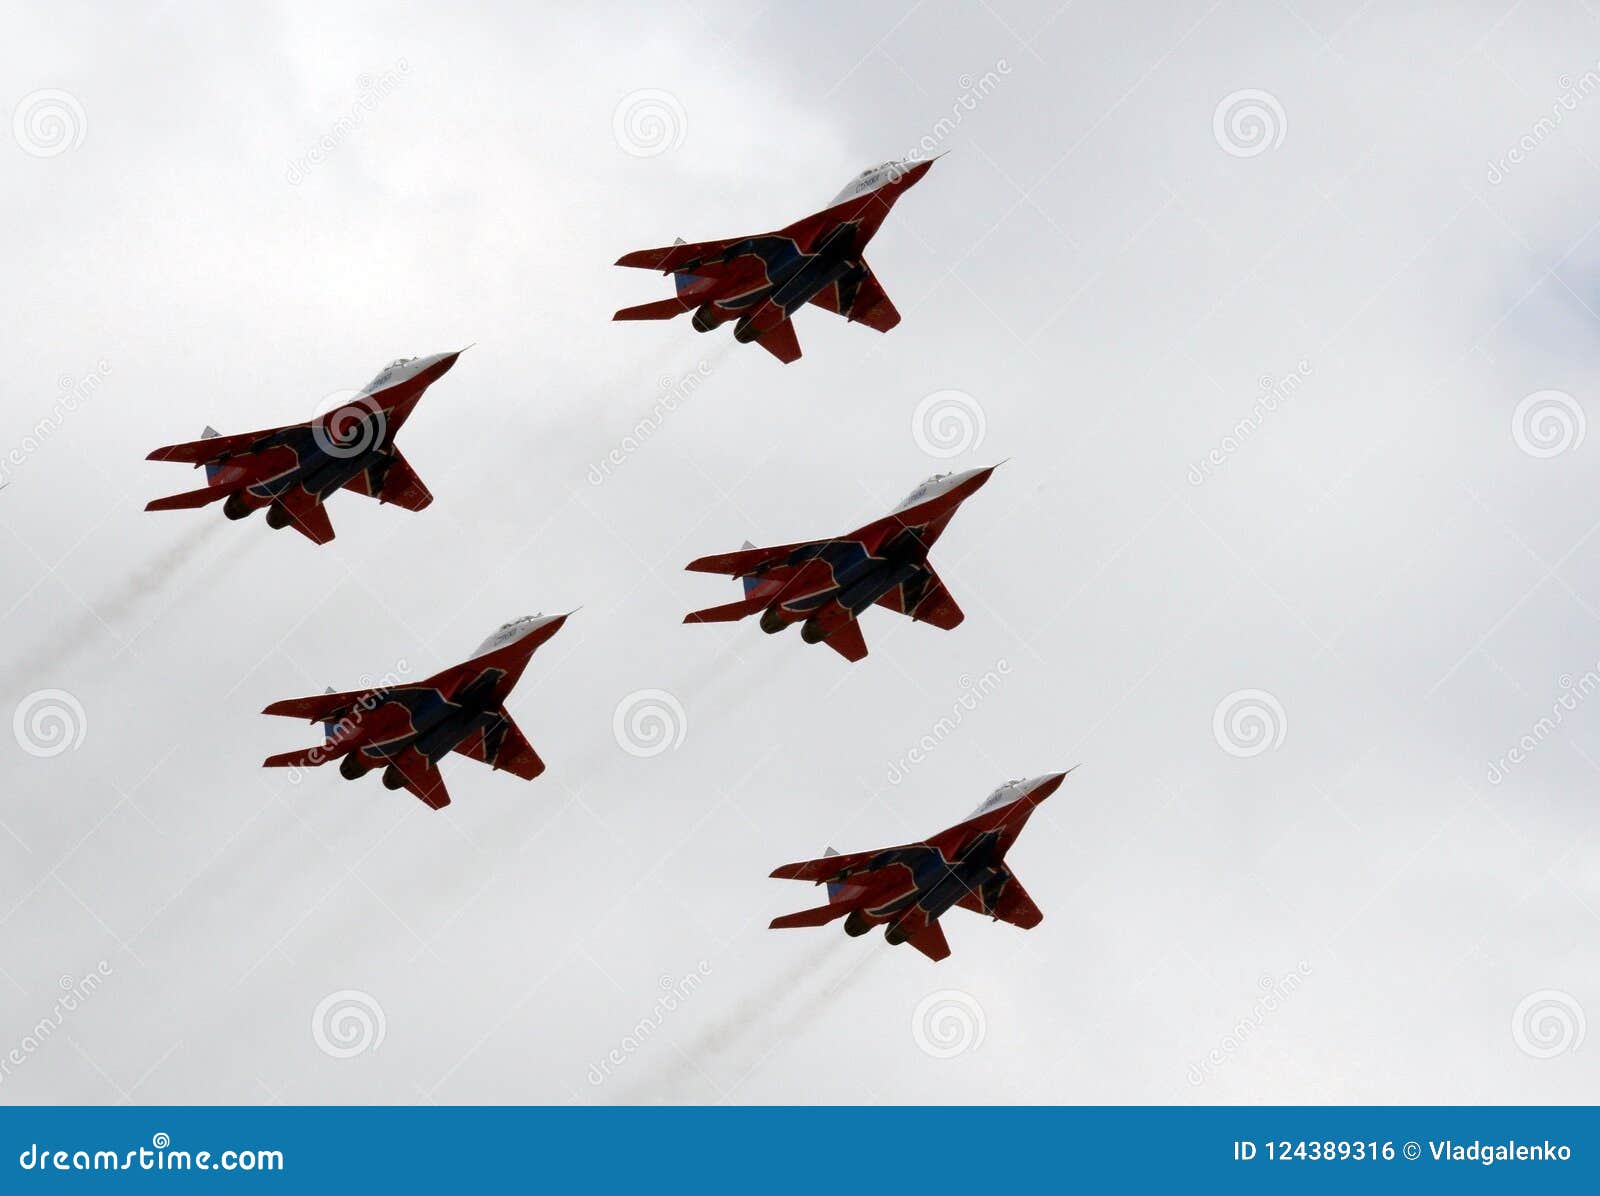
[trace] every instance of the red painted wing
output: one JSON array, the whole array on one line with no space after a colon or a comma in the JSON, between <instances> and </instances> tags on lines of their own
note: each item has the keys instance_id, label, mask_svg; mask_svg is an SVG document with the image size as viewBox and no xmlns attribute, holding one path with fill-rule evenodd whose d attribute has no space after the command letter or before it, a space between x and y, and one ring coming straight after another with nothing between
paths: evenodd
<instances>
[{"instance_id":1,"label":"red painted wing","mask_svg":"<svg viewBox=\"0 0 1600 1196\"><path fill-rule=\"evenodd\" d=\"M380 503L396 505L414 511L420 511L432 503L433 497L410 464L398 450L390 448L384 458L379 459L345 483L345 488L378 499Z\"/></svg>"},{"instance_id":2,"label":"red painted wing","mask_svg":"<svg viewBox=\"0 0 1600 1196\"><path fill-rule=\"evenodd\" d=\"M297 425L281 427L224 436L218 436L157 448L148 454L147 460L199 464L212 462L248 449L255 442Z\"/></svg>"},{"instance_id":3,"label":"red painted wing","mask_svg":"<svg viewBox=\"0 0 1600 1196\"><path fill-rule=\"evenodd\" d=\"M272 703L263 710L262 714L301 718L314 722L337 721L372 691L348 691L340 693L327 693L307 697L287 699Z\"/></svg>"},{"instance_id":4,"label":"red painted wing","mask_svg":"<svg viewBox=\"0 0 1600 1196\"><path fill-rule=\"evenodd\" d=\"M807 544L799 543L763 548L750 548L728 553L716 554L696 559L686 566L686 570L741 577L752 573L762 565L785 557Z\"/></svg>"},{"instance_id":5,"label":"red painted wing","mask_svg":"<svg viewBox=\"0 0 1600 1196\"><path fill-rule=\"evenodd\" d=\"M993 910L986 910L977 894L969 892L957 902L961 907L983 915L1001 920L1024 929L1030 929L1042 922L1044 915L1013 874L1006 882L1000 898Z\"/></svg>"},{"instance_id":6,"label":"red painted wing","mask_svg":"<svg viewBox=\"0 0 1600 1196\"><path fill-rule=\"evenodd\" d=\"M542 773L546 766L507 712L502 707L499 713L501 723L488 728L457 745L454 751L527 780L532 780Z\"/></svg>"},{"instance_id":7,"label":"red painted wing","mask_svg":"<svg viewBox=\"0 0 1600 1196\"><path fill-rule=\"evenodd\" d=\"M841 881L854 870L858 869L885 851L902 850L898 848L888 848L841 855L833 855L781 866L770 874L771 878L810 881L818 883Z\"/></svg>"},{"instance_id":8,"label":"red painted wing","mask_svg":"<svg viewBox=\"0 0 1600 1196\"><path fill-rule=\"evenodd\" d=\"M760 336L756 342L785 364L791 363L801 357L802 353L792 321L788 319L783 319Z\"/></svg>"},{"instance_id":9,"label":"red painted wing","mask_svg":"<svg viewBox=\"0 0 1600 1196\"><path fill-rule=\"evenodd\" d=\"M735 237L721 240L678 244L661 248L640 250L626 254L615 262L617 266L641 268L665 272L676 272L689 263L697 263L697 272L702 276L714 276L706 272L715 265L700 260L715 257L737 242L752 239L747 237Z\"/></svg>"},{"instance_id":10,"label":"red painted wing","mask_svg":"<svg viewBox=\"0 0 1600 1196\"><path fill-rule=\"evenodd\" d=\"M405 788L433 809L441 809L450 804L450 799L439 771L433 763L414 747L409 747L391 759L390 764L402 779Z\"/></svg>"},{"instance_id":11,"label":"red painted wing","mask_svg":"<svg viewBox=\"0 0 1600 1196\"><path fill-rule=\"evenodd\" d=\"M335 535L329 516L320 501L296 486L285 492L278 501L289 515L293 527L315 543L320 545L331 541Z\"/></svg>"},{"instance_id":12,"label":"red painted wing","mask_svg":"<svg viewBox=\"0 0 1600 1196\"><path fill-rule=\"evenodd\" d=\"M811 298L811 302L829 311L882 332L887 332L901 321L900 315L871 270L863 262L864 277L842 280L830 285Z\"/></svg>"},{"instance_id":13,"label":"red painted wing","mask_svg":"<svg viewBox=\"0 0 1600 1196\"><path fill-rule=\"evenodd\" d=\"M940 923L935 921L909 935L906 941L933 961L937 962L949 956L951 952Z\"/></svg>"},{"instance_id":14,"label":"red painted wing","mask_svg":"<svg viewBox=\"0 0 1600 1196\"><path fill-rule=\"evenodd\" d=\"M855 662L863 658L869 653L859 623L852 619L836 630L823 641L850 662Z\"/></svg>"},{"instance_id":15,"label":"red painted wing","mask_svg":"<svg viewBox=\"0 0 1600 1196\"><path fill-rule=\"evenodd\" d=\"M958 626L964 619L964 614L933 569L925 564L920 572L876 599L876 604L905 615L915 620L948 630Z\"/></svg>"}]
</instances>

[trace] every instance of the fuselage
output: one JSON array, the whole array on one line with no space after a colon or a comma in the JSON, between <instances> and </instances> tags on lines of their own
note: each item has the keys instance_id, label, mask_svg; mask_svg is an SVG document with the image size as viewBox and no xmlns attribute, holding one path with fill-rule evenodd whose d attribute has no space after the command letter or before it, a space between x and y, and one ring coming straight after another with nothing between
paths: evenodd
<instances>
[{"instance_id":1,"label":"fuselage","mask_svg":"<svg viewBox=\"0 0 1600 1196\"><path fill-rule=\"evenodd\" d=\"M318 503L363 472L373 468L380 476L392 458L393 439L429 386L451 368L459 354L454 352L393 361L369 383L329 412L308 423L279 429L252 443L247 451L213 465L208 480L212 486L232 490L228 510L233 517L273 504L298 487Z\"/></svg>"},{"instance_id":2,"label":"fuselage","mask_svg":"<svg viewBox=\"0 0 1600 1196\"><path fill-rule=\"evenodd\" d=\"M729 245L718 256L718 261L747 263L735 276L691 281L680 293L689 302L704 295L693 320L696 330L708 331L729 319L740 319L736 334L742 338L778 320L787 319L829 286L867 276L862 254L899 196L922 177L930 163L892 163L873 167L854 178L820 214L775 234L748 238Z\"/></svg>"},{"instance_id":3,"label":"fuselage","mask_svg":"<svg viewBox=\"0 0 1600 1196\"><path fill-rule=\"evenodd\" d=\"M989 471L973 470L958 474L937 474L925 480L878 525L878 533L864 537L857 532L839 539L805 544L778 565L799 566L773 594L760 623L771 634L794 622L806 623L806 639L813 643L858 616L897 586L906 585L914 589L927 578L927 557L979 475ZM944 507L937 501L965 487L967 491ZM929 510L901 521L896 517L926 506Z\"/></svg>"},{"instance_id":4,"label":"fuselage","mask_svg":"<svg viewBox=\"0 0 1600 1196\"><path fill-rule=\"evenodd\" d=\"M415 685L372 691L361 707L332 727L327 745L329 758L349 754L357 759L346 771L355 775L414 748L428 760L438 761L471 736L501 723L499 713L537 646L554 633L566 616L535 615L510 622L491 635L467 661Z\"/></svg>"}]
</instances>

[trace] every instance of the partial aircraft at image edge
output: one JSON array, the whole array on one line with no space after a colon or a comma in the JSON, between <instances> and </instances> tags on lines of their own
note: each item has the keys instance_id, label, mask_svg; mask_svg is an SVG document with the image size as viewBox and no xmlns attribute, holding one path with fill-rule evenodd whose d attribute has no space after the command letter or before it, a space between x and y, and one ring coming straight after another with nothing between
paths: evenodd
<instances>
[{"instance_id":1,"label":"partial aircraft at image edge","mask_svg":"<svg viewBox=\"0 0 1600 1196\"><path fill-rule=\"evenodd\" d=\"M892 946L907 942L936 962L951 954L938 919L954 905L1029 930L1044 918L1004 859L1036 808L1059 788L1067 772L1002 783L965 821L923 841L902 846L843 855L830 851L821 858L785 865L771 872L771 878L803 880L827 885L829 901L825 905L776 918L769 924L772 929L820 926L843 917L845 934L856 938L878 925L886 925L885 938Z\"/></svg>"},{"instance_id":2,"label":"partial aircraft at image edge","mask_svg":"<svg viewBox=\"0 0 1600 1196\"><path fill-rule=\"evenodd\" d=\"M773 635L793 623L802 623L801 636L806 643L824 642L852 663L868 655L858 618L867 608L875 604L943 629L954 629L965 616L926 558L959 506L988 481L997 465L955 474L937 474L925 480L888 515L837 538L760 548L748 544L740 551L699 558L685 567L691 571L725 574L742 580L746 596L738 601L689 613L684 623L731 622L761 612L760 628Z\"/></svg>"},{"instance_id":3,"label":"partial aircraft at image edge","mask_svg":"<svg viewBox=\"0 0 1600 1196\"><path fill-rule=\"evenodd\" d=\"M570 614L524 616L500 627L466 661L419 682L380 686L370 690L325 694L279 701L267 706L263 713L324 723L325 742L312 748L281 753L264 760L265 767L314 767L339 758L343 778L355 781L374 768L383 768L383 785L390 790L404 788L435 810L451 803L437 762L453 751L532 781L546 767L503 705L536 650L560 629Z\"/></svg>"},{"instance_id":4,"label":"partial aircraft at image edge","mask_svg":"<svg viewBox=\"0 0 1600 1196\"><path fill-rule=\"evenodd\" d=\"M146 511L198 508L220 500L229 520L243 519L258 508L267 508L266 521L274 529L291 526L319 545L334 539L334 530L323 503L341 487L417 512L433 502L430 492L394 444L394 438L428 388L454 366L462 351L392 361L357 394L327 413L305 423L225 436L208 427L200 440L157 448L146 459L205 466L207 486L147 503Z\"/></svg>"},{"instance_id":5,"label":"partial aircraft at image edge","mask_svg":"<svg viewBox=\"0 0 1600 1196\"><path fill-rule=\"evenodd\" d=\"M695 331L707 332L728 320L736 320L734 338L741 343L756 342L786 364L802 356L791 318L808 302L884 333L896 326L902 318L862 255L896 201L928 172L935 158L919 162L887 162L861 172L823 210L772 233L647 249L626 254L615 264L674 274L677 293L671 298L618 310L612 319L622 321L670 319L692 310Z\"/></svg>"}]
</instances>

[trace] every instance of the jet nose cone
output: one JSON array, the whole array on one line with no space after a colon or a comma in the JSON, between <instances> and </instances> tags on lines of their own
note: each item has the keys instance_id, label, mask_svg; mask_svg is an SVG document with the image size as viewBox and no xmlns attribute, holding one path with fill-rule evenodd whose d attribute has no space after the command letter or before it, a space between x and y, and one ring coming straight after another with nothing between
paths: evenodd
<instances>
[{"instance_id":1,"label":"jet nose cone","mask_svg":"<svg viewBox=\"0 0 1600 1196\"><path fill-rule=\"evenodd\" d=\"M905 186L909 188L917 183L927 174L937 157L942 155L916 163L904 172Z\"/></svg>"},{"instance_id":2,"label":"jet nose cone","mask_svg":"<svg viewBox=\"0 0 1600 1196\"><path fill-rule=\"evenodd\" d=\"M1073 769L1062 772L1042 776L1033 779L1029 785L1029 797L1036 803L1041 801L1053 794L1060 786L1065 778Z\"/></svg>"}]
</instances>

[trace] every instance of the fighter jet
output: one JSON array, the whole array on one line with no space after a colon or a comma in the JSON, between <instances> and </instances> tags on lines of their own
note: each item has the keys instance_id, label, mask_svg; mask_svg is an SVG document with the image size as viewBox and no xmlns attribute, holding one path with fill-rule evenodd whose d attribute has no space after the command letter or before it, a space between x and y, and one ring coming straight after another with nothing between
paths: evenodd
<instances>
[{"instance_id":1,"label":"fighter jet","mask_svg":"<svg viewBox=\"0 0 1600 1196\"><path fill-rule=\"evenodd\" d=\"M673 273L676 283L675 297L617 311L614 320L666 320L693 309L695 331L706 332L731 319L737 320L733 336L740 343L758 342L782 362L790 363L802 355L790 318L808 302L886 333L902 318L861 255L897 199L927 173L934 159L920 162L897 161L869 168L852 180L823 210L773 233L636 251L619 258L617 265Z\"/></svg>"},{"instance_id":2,"label":"fighter jet","mask_svg":"<svg viewBox=\"0 0 1600 1196\"><path fill-rule=\"evenodd\" d=\"M846 855L831 853L819 859L782 866L771 873L772 878L804 880L827 884L828 904L772 920L770 929L819 926L843 917L845 933L853 937L867 933L875 925L886 924L885 940L892 945L907 942L936 962L951 953L938 918L955 905L1029 930L1044 917L1003 859L1036 807L1057 790L1066 772L1003 783L962 823L924 841L903 846Z\"/></svg>"},{"instance_id":3,"label":"fighter jet","mask_svg":"<svg viewBox=\"0 0 1600 1196\"><path fill-rule=\"evenodd\" d=\"M390 791L404 787L429 806L439 810L451 802L437 765L451 750L531 781L546 767L503 705L536 649L555 634L570 615L521 617L500 627L464 662L417 683L278 701L265 708L264 714L301 718L324 723L325 742L313 748L270 756L265 767L314 767L338 758L342 777L354 781L373 769L383 767L382 782Z\"/></svg>"},{"instance_id":4,"label":"fighter jet","mask_svg":"<svg viewBox=\"0 0 1600 1196\"><path fill-rule=\"evenodd\" d=\"M857 618L874 603L940 628L955 628L965 616L926 558L961 503L984 484L997 465L956 474L937 474L922 483L888 515L837 538L764 548L746 544L742 551L704 557L689 563L687 570L731 575L744 581L745 597L739 601L689 613L685 623L735 621L761 611L760 628L771 635L796 622L802 623L801 636L806 643L824 642L852 662L866 656L867 649Z\"/></svg>"},{"instance_id":5,"label":"fighter jet","mask_svg":"<svg viewBox=\"0 0 1600 1196\"><path fill-rule=\"evenodd\" d=\"M147 459L205 465L208 485L200 489L151 501L145 510L194 509L223 499L223 513L235 521L264 506L270 528L292 526L319 545L335 537L323 502L341 487L418 512L432 503L432 495L394 444L394 438L429 386L452 368L462 351L394 360L352 398L308 423L224 436L207 426L200 440L158 448Z\"/></svg>"}]
</instances>

